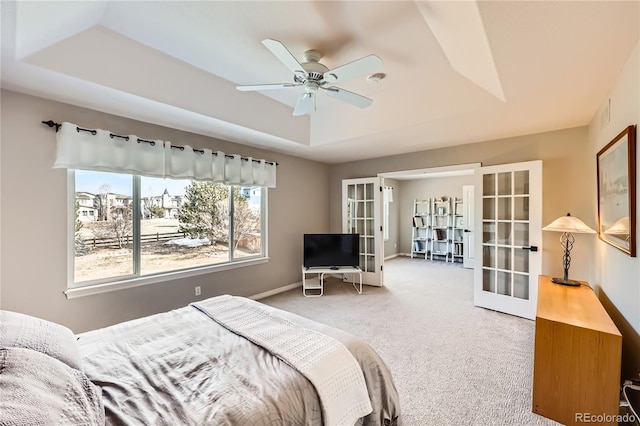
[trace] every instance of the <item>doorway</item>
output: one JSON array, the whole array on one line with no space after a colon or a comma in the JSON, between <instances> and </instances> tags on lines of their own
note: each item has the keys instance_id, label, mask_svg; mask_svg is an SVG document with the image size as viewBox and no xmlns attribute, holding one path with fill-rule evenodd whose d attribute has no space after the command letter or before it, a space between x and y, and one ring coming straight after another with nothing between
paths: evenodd
<instances>
[{"instance_id":1,"label":"doorway","mask_svg":"<svg viewBox=\"0 0 640 426\"><path fill-rule=\"evenodd\" d=\"M414 242L414 201L437 200L451 200L450 209L451 217L446 219L451 221L452 229L455 224L461 233L456 238L464 238L468 241L468 235L462 231L469 230L469 219L463 215L466 205L462 208L462 202L464 198L464 186L474 186L474 171L482 165L479 163L472 163L451 166L383 173L377 175L382 178L384 187L392 188L393 195L392 200L384 211L389 217L383 217L383 223L388 223L388 235L385 235L383 261L400 256L411 256ZM440 256L439 259L452 261L452 263L462 263L463 257L454 253L462 253L459 248L455 248L456 244L452 241L451 246L447 248L451 254L447 257ZM425 249L421 259L430 260L429 251ZM454 217L456 208L454 200L458 200L458 217ZM471 263L467 262L467 266L472 267ZM461 242L458 247L463 247Z\"/></svg>"}]
</instances>

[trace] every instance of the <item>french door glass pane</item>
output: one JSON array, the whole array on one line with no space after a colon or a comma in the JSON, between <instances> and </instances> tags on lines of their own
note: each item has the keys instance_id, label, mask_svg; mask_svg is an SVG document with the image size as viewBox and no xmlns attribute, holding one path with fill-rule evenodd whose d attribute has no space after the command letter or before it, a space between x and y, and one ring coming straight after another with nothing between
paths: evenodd
<instances>
[{"instance_id":1,"label":"french door glass pane","mask_svg":"<svg viewBox=\"0 0 640 426\"><path fill-rule=\"evenodd\" d=\"M518 171L514 172L514 195L529 195L529 173L528 169L523 171Z\"/></svg>"},{"instance_id":2,"label":"french door glass pane","mask_svg":"<svg viewBox=\"0 0 640 426\"><path fill-rule=\"evenodd\" d=\"M490 243L495 244L496 236L496 227L494 223L492 222L483 222L483 238L482 242L485 243Z\"/></svg>"},{"instance_id":3,"label":"french door glass pane","mask_svg":"<svg viewBox=\"0 0 640 426\"><path fill-rule=\"evenodd\" d=\"M483 290L489 292L495 293L495 271L491 269L486 269L484 270L483 271Z\"/></svg>"},{"instance_id":4,"label":"french door glass pane","mask_svg":"<svg viewBox=\"0 0 640 426\"><path fill-rule=\"evenodd\" d=\"M498 198L498 220L511 220L512 216L511 211L511 198Z\"/></svg>"},{"instance_id":5,"label":"french door glass pane","mask_svg":"<svg viewBox=\"0 0 640 426\"><path fill-rule=\"evenodd\" d=\"M529 200L528 196L520 196L518 197L514 197L514 220L529 220Z\"/></svg>"},{"instance_id":6,"label":"french door glass pane","mask_svg":"<svg viewBox=\"0 0 640 426\"><path fill-rule=\"evenodd\" d=\"M496 248L493 246L485 246L483 249L483 265L484 267L495 268L496 266Z\"/></svg>"},{"instance_id":7,"label":"french door glass pane","mask_svg":"<svg viewBox=\"0 0 640 426\"><path fill-rule=\"evenodd\" d=\"M525 273L529 271L529 253L527 250L519 249L514 249L514 271L523 272Z\"/></svg>"},{"instance_id":8,"label":"french door glass pane","mask_svg":"<svg viewBox=\"0 0 640 426\"><path fill-rule=\"evenodd\" d=\"M512 236L511 229L511 223L504 222L500 222L497 224L498 228L498 238L497 243L503 245L512 245L511 236Z\"/></svg>"},{"instance_id":9,"label":"french door glass pane","mask_svg":"<svg viewBox=\"0 0 640 426\"><path fill-rule=\"evenodd\" d=\"M483 201L483 219L495 219L496 217L495 206L495 198L484 198Z\"/></svg>"},{"instance_id":10,"label":"french door glass pane","mask_svg":"<svg viewBox=\"0 0 640 426\"><path fill-rule=\"evenodd\" d=\"M74 243L75 248L74 265L74 283L127 276L134 274L134 262L132 234L133 226L133 177L129 175L101 172L76 170L75 175L75 206L76 210Z\"/></svg>"},{"instance_id":11,"label":"french door glass pane","mask_svg":"<svg viewBox=\"0 0 640 426\"><path fill-rule=\"evenodd\" d=\"M497 268L500 269L511 270L511 248L507 247L497 247Z\"/></svg>"},{"instance_id":12,"label":"french door glass pane","mask_svg":"<svg viewBox=\"0 0 640 426\"><path fill-rule=\"evenodd\" d=\"M512 195L512 172L506 172L497 174L497 184L498 188L497 195Z\"/></svg>"},{"instance_id":13,"label":"french door glass pane","mask_svg":"<svg viewBox=\"0 0 640 426\"><path fill-rule=\"evenodd\" d=\"M495 189L495 175L493 174L487 174L483 175L483 196L492 196L496 194Z\"/></svg>"},{"instance_id":14,"label":"french door glass pane","mask_svg":"<svg viewBox=\"0 0 640 426\"><path fill-rule=\"evenodd\" d=\"M368 200L373 200L374 198L374 187L373 183L369 183L367 184L366 185L366 192L365 199Z\"/></svg>"},{"instance_id":15,"label":"french door glass pane","mask_svg":"<svg viewBox=\"0 0 640 426\"><path fill-rule=\"evenodd\" d=\"M529 223L514 223L514 239L513 244L516 246L529 246Z\"/></svg>"},{"instance_id":16,"label":"french door glass pane","mask_svg":"<svg viewBox=\"0 0 640 426\"><path fill-rule=\"evenodd\" d=\"M497 274L497 293L502 295L511 296L511 276L512 274L508 272L498 271Z\"/></svg>"},{"instance_id":17,"label":"french door glass pane","mask_svg":"<svg viewBox=\"0 0 640 426\"><path fill-rule=\"evenodd\" d=\"M529 280L528 275L514 274L514 296L521 299L529 299Z\"/></svg>"}]
</instances>

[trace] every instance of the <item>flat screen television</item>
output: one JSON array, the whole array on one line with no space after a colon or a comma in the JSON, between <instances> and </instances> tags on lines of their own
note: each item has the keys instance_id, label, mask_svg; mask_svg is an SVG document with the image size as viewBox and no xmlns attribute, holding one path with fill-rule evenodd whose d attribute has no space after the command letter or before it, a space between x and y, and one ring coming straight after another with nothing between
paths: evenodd
<instances>
[{"instance_id":1,"label":"flat screen television","mask_svg":"<svg viewBox=\"0 0 640 426\"><path fill-rule=\"evenodd\" d=\"M359 234L304 234L304 250L303 263L305 268L316 267L328 267L335 269L341 267L357 267L359 264Z\"/></svg>"}]
</instances>

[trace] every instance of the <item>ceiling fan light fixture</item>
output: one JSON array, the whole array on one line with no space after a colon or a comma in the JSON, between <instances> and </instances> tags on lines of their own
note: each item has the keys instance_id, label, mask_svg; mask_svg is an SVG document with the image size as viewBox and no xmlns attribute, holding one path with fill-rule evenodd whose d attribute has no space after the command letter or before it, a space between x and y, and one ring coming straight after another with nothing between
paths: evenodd
<instances>
[{"instance_id":1,"label":"ceiling fan light fixture","mask_svg":"<svg viewBox=\"0 0 640 426\"><path fill-rule=\"evenodd\" d=\"M377 84L383 79L386 77L386 74L382 73L375 73L373 74L368 76L366 80L367 80L367 83L372 84L372 85Z\"/></svg>"}]
</instances>

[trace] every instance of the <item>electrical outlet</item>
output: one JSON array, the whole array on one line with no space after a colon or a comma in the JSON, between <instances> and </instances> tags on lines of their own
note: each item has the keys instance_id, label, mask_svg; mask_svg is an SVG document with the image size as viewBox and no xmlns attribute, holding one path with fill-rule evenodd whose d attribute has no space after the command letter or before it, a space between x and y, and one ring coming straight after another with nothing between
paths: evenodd
<instances>
[{"instance_id":1,"label":"electrical outlet","mask_svg":"<svg viewBox=\"0 0 640 426\"><path fill-rule=\"evenodd\" d=\"M201 288L200 286L196 286L195 289L195 296L200 296L201 294Z\"/></svg>"}]
</instances>

